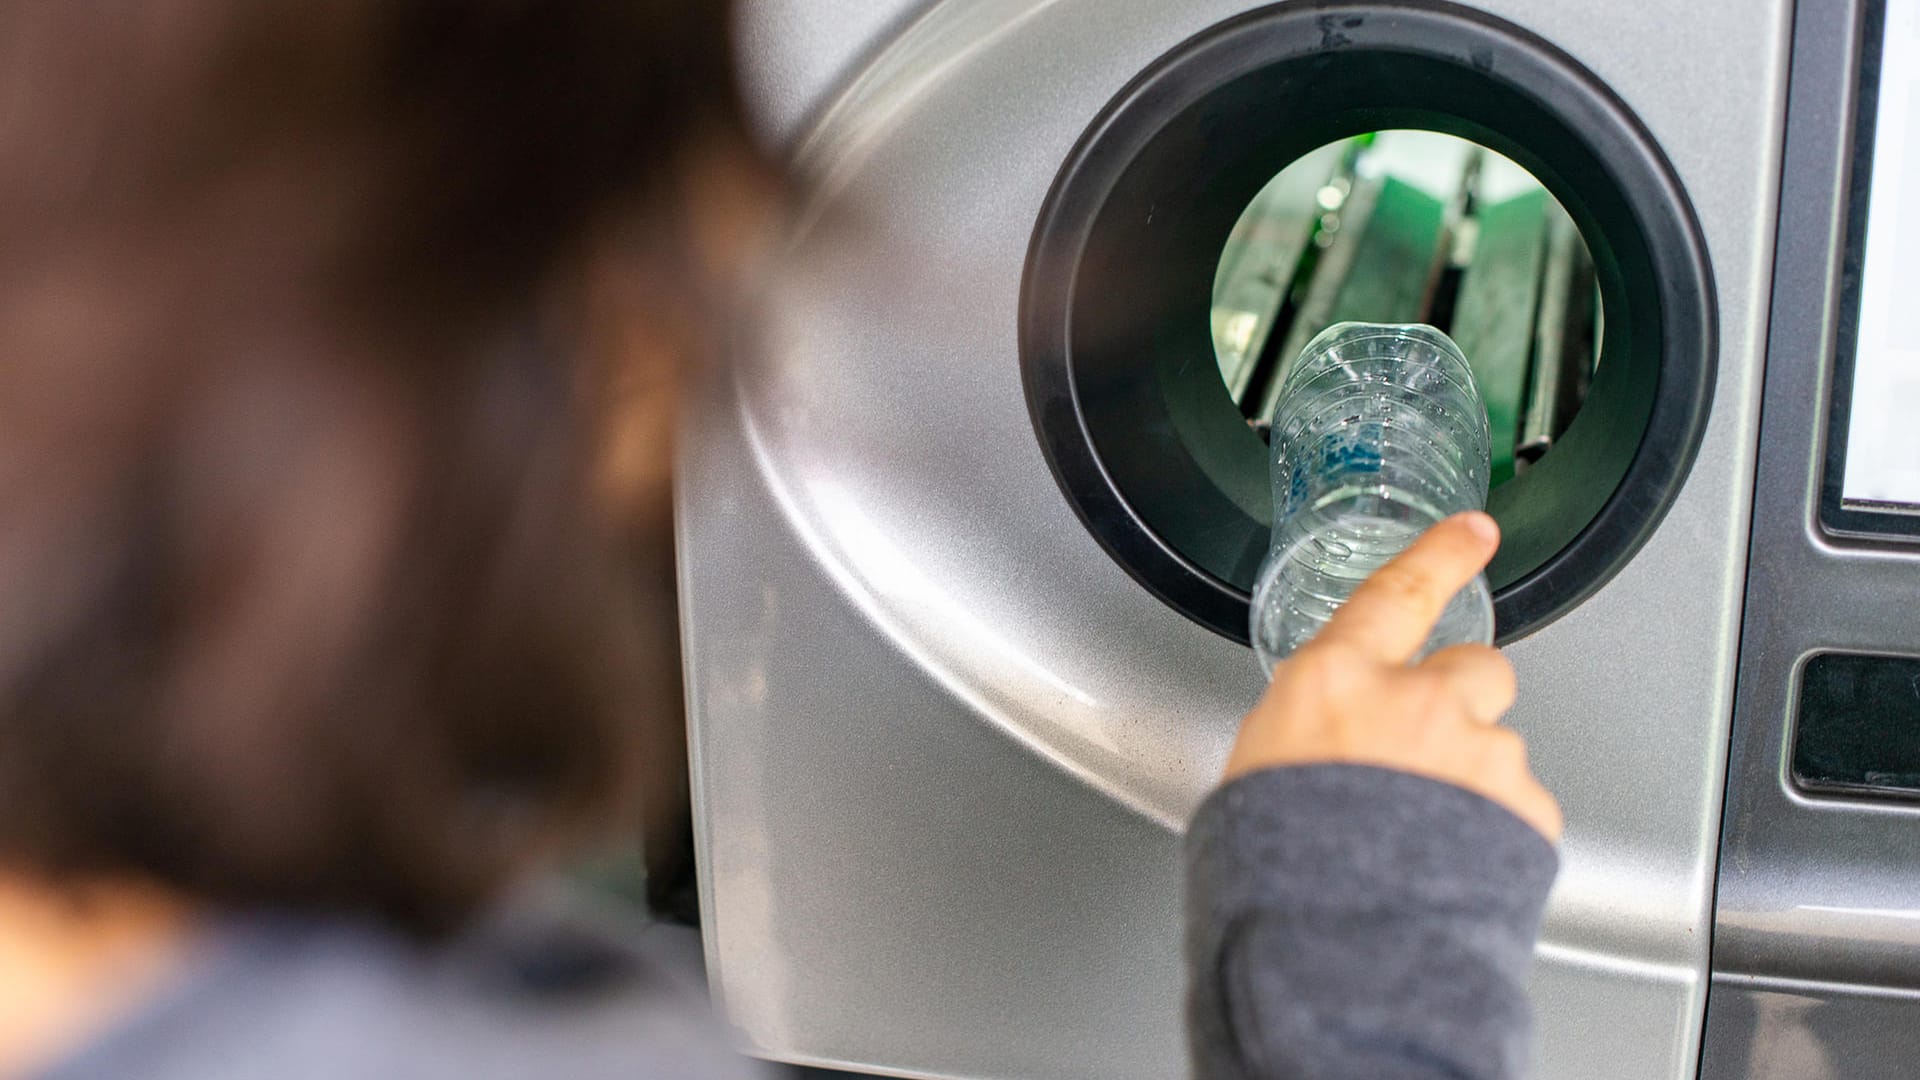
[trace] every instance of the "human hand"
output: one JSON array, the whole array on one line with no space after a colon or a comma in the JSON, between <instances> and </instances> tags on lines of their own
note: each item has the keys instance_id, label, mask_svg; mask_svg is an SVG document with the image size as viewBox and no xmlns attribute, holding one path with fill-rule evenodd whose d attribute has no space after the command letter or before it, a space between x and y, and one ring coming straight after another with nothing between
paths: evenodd
<instances>
[{"instance_id":1,"label":"human hand","mask_svg":"<svg viewBox=\"0 0 1920 1080\"><path fill-rule=\"evenodd\" d=\"M1498 722L1516 697L1513 669L1496 649L1480 645L1453 646L1410 665L1451 597L1485 567L1500 543L1497 525L1485 514L1469 512L1443 520L1358 587L1318 635L1277 666L1269 690L1243 722L1225 770L1225 779L1268 767L1325 763L1364 764L1421 775L1472 791L1508 809L1553 842L1560 837L1563 822L1557 802L1530 772L1523 737Z\"/></svg>"}]
</instances>

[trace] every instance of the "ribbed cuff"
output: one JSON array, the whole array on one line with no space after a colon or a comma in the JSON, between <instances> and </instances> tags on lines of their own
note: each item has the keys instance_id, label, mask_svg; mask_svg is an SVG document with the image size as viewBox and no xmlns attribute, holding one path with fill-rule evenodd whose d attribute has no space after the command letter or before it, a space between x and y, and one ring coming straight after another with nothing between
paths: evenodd
<instances>
[{"instance_id":1,"label":"ribbed cuff","mask_svg":"<svg viewBox=\"0 0 1920 1080\"><path fill-rule=\"evenodd\" d=\"M1559 863L1555 849L1539 833L1505 808L1462 788L1412 774L1364 765L1327 764L1268 769L1238 777L1212 794L1194 815L1185 845L1190 899L1203 899L1215 918L1228 918L1250 907L1278 908L1338 905L1360 912L1413 908L1433 912L1467 912L1502 923L1530 939L1536 932Z\"/></svg>"}]
</instances>

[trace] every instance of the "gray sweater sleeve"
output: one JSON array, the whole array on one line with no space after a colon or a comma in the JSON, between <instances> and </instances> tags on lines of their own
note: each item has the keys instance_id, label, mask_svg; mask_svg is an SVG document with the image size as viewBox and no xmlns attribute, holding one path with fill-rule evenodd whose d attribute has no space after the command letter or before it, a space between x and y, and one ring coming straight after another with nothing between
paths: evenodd
<instances>
[{"instance_id":1,"label":"gray sweater sleeve","mask_svg":"<svg viewBox=\"0 0 1920 1080\"><path fill-rule=\"evenodd\" d=\"M1510 812L1463 789L1409 774L1364 766L1318 765L1267 770L1240 777L1212 794L1193 818L1185 845L1189 1046L1198 1080L1257 1078L1515 1080L1525 1074L1531 1020L1523 982L1558 859L1551 844Z\"/></svg>"}]
</instances>

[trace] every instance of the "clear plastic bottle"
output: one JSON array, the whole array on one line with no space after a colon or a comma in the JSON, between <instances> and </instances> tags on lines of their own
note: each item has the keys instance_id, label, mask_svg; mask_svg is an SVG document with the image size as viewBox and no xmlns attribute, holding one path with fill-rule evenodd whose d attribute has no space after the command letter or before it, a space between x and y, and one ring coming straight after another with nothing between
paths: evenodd
<instances>
[{"instance_id":1,"label":"clear plastic bottle","mask_svg":"<svg viewBox=\"0 0 1920 1080\"><path fill-rule=\"evenodd\" d=\"M1345 323L1332 326L1310 341L1285 377L1272 422L1270 461L1275 515L1271 549L1256 580L1249 634L1266 672L1314 635L1363 580L1440 519L1455 513L1485 508L1489 481L1489 429L1487 412L1464 356L1452 340L1432 326ZM1483 574L1453 598L1420 655L1454 644L1492 641L1494 622L1490 589Z\"/></svg>"}]
</instances>

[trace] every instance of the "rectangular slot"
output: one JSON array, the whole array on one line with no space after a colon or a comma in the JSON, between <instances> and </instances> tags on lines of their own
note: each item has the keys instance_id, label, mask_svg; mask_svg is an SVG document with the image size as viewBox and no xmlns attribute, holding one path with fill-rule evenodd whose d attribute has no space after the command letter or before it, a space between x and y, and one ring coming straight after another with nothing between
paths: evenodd
<instances>
[{"instance_id":1,"label":"rectangular slot","mask_svg":"<svg viewBox=\"0 0 1920 1080\"><path fill-rule=\"evenodd\" d=\"M1795 781L1805 788L1853 794L1920 798L1920 658L1824 653L1811 658L1802 669L1794 732L1792 769Z\"/></svg>"}]
</instances>

